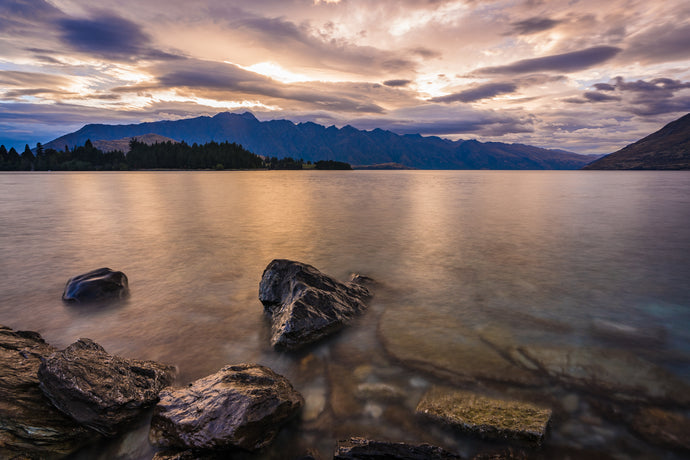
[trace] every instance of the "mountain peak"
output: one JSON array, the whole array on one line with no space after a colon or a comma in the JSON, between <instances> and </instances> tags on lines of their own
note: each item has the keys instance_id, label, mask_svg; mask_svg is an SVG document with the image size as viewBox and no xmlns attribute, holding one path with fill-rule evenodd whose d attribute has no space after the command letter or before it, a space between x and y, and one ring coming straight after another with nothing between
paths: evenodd
<instances>
[{"instance_id":1,"label":"mountain peak","mask_svg":"<svg viewBox=\"0 0 690 460\"><path fill-rule=\"evenodd\" d=\"M227 112L221 112L212 117L213 119L220 120L228 120L234 118L241 118L250 121L259 121L251 112L247 111L243 113L239 114L231 112L225 111Z\"/></svg>"}]
</instances>

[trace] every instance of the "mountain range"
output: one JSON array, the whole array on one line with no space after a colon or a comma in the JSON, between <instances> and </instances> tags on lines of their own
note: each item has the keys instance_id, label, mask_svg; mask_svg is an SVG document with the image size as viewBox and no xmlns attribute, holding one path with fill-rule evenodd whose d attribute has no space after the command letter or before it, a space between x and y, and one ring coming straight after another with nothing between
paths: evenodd
<instances>
[{"instance_id":1,"label":"mountain range","mask_svg":"<svg viewBox=\"0 0 690 460\"><path fill-rule=\"evenodd\" d=\"M470 140L451 140L433 136L426 137L418 134L399 135L379 128L369 131L360 130L348 125L341 128L327 127L312 122L296 123L286 120L259 121L250 111L241 114L224 112L211 117L204 116L187 119L123 125L89 124L77 131L60 137L45 144L46 148L62 149L82 145L89 139L96 145L96 141L109 141L155 134L177 141L183 141L189 144L226 141L238 143L255 154L271 157L290 157L306 161L333 160L359 165L396 164L400 166L424 169L580 169L597 157L558 150L545 149L528 145Z\"/></svg>"},{"instance_id":2,"label":"mountain range","mask_svg":"<svg viewBox=\"0 0 690 460\"><path fill-rule=\"evenodd\" d=\"M667 170L690 169L690 113L666 125L659 130L634 143L629 145L618 151L605 156L584 167L583 169L598 170L642 169L647 170Z\"/></svg>"}]
</instances>

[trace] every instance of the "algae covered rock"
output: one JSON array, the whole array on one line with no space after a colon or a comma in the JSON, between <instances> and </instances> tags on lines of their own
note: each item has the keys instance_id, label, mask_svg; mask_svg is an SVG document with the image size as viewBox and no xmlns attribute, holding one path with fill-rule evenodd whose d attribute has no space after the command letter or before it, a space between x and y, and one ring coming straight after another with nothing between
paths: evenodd
<instances>
[{"instance_id":1,"label":"algae covered rock","mask_svg":"<svg viewBox=\"0 0 690 460\"><path fill-rule=\"evenodd\" d=\"M487 438L522 441L539 447L543 442L551 416L551 410L520 401L508 401L491 398L479 394L442 387L432 387L422 398L417 406L416 413L430 419L453 427L464 432L475 434L483 438Z\"/></svg>"},{"instance_id":2,"label":"algae covered rock","mask_svg":"<svg viewBox=\"0 0 690 460\"><path fill-rule=\"evenodd\" d=\"M293 350L314 342L338 330L367 308L365 301L370 295L369 290L361 284L365 277L357 276L358 282L342 283L322 273L314 267L303 263L282 259L275 259L267 266L263 273L259 288L259 298L264 306L264 310L271 320L271 345L276 348Z\"/></svg>"},{"instance_id":3,"label":"algae covered rock","mask_svg":"<svg viewBox=\"0 0 690 460\"><path fill-rule=\"evenodd\" d=\"M150 361L143 361L123 358L109 354L98 344L89 339L81 339L62 351L56 352L45 358L38 369L38 375L41 389L57 408L78 422L108 436L114 435L141 415L144 409L154 405L158 400L158 393L173 381L175 373L174 367Z\"/></svg>"},{"instance_id":4,"label":"algae covered rock","mask_svg":"<svg viewBox=\"0 0 690 460\"><path fill-rule=\"evenodd\" d=\"M149 437L154 445L168 449L180 449L219 450L237 448L253 451L261 448L272 442L283 423L295 415L304 404L304 399L292 386L287 379L266 367L254 364L240 364L225 367L216 373L198 380L183 388L163 390L160 395L160 401L154 410Z\"/></svg>"}]
</instances>

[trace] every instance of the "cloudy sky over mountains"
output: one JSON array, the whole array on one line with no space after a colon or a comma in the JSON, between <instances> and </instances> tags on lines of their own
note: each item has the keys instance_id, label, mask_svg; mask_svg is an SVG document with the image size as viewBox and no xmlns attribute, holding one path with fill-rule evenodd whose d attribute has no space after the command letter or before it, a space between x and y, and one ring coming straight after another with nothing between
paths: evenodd
<instances>
[{"instance_id":1,"label":"cloudy sky over mountains","mask_svg":"<svg viewBox=\"0 0 690 460\"><path fill-rule=\"evenodd\" d=\"M690 3L685 0L562 0L457 0L254 0L250 2L221 0L125 0L96 2L84 0L2 0L0 12L0 144L18 147L48 141L88 123L133 123L209 115L222 111L251 111L261 120L280 118L340 126L348 123L362 129L384 128L397 132L524 143L585 153L610 153L690 111Z\"/></svg>"}]
</instances>

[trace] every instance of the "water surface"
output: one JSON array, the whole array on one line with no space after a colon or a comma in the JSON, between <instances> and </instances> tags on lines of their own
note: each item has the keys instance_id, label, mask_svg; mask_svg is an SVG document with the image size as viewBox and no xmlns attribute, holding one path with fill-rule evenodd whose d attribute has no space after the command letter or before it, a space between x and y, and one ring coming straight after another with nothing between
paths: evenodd
<instances>
[{"instance_id":1,"label":"water surface","mask_svg":"<svg viewBox=\"0 0 690 460\"><path fill-rule=\"evenodd\" d=\"M337 439L358 433L399 441L434 442L469 456L486 447L460 435L429 427L409 415L422 392L432 384L449 382L399 362L387 352L381 338L381 321L395 320L397 311L412 314L410 327L440 346L460 334L453 324L522 344L627 350L690 383L690 174L684 172L321 171L49 173L0 173L0 323L18 330L38 330L48 342L62 349L81 337L89 337L116 355L176 364L180 385L215 372L226 364L258 361L287 376L308 399L308 415L288 428L273 451L262 453L268 459L314 447L327 457ZM280 354L268 346L268 328L257 294L262 271L273 258L298 259L344 281L355 271L380 281L369 312L333 339L300 354ZM670 458L674 456L632 435L623 425L592 412L582 394L556 385L525 392L528 399L540 392L575 402L557 414L547 451L587 458L583 452L597 452L619 458ZM66 305L59 299L67 278L103 266L126 272L132 294L125 302L101 306ZM151 458L154 452L145 439L145 427L110 444L81 453L82 457ZM363 383L387 383L408 396L388 403L350 395ZM490 390L521 398L520 389L507 385ZM425 318L441 319L425 330Z\"/></svg>"}]
</instances>

